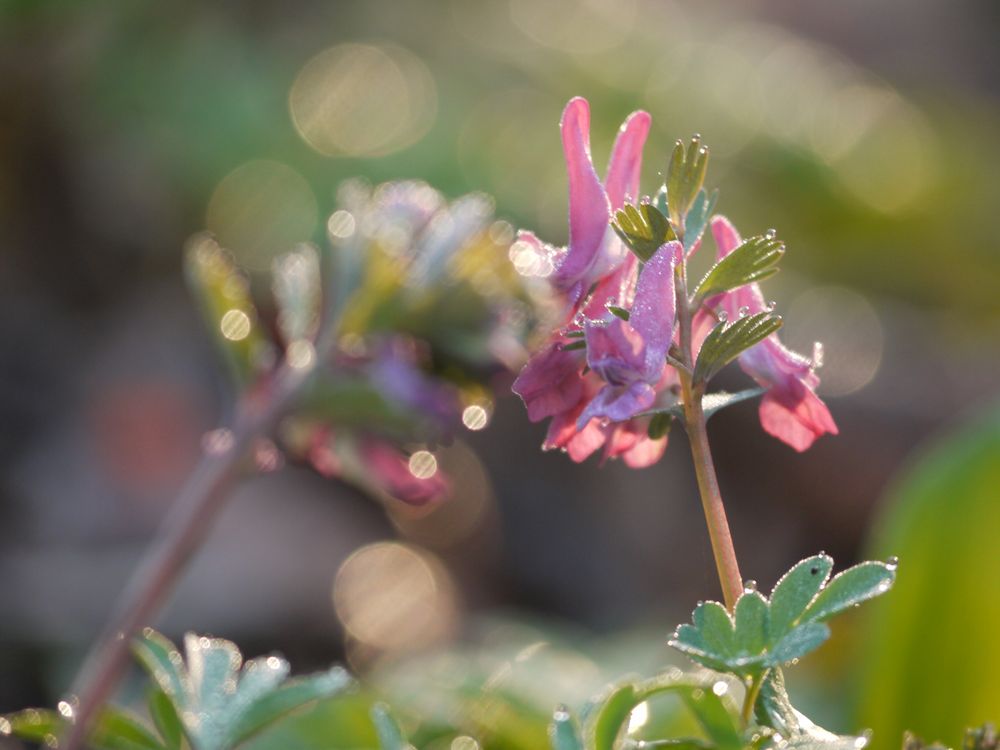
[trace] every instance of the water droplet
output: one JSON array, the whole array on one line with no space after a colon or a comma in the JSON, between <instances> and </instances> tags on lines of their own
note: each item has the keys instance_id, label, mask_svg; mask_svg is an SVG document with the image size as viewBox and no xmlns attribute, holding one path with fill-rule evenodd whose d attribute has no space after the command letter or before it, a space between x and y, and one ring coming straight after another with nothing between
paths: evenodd
<instances>
[{"instance_id":1,"label":"water droplet","mask_svg":"<svg viewBox=\"0 0 1000 750\"><path fill-rule=\"evenodd\" d=\"M776 230L773 228L771 228L766 231L764 235L766 239L771 240L775 239L776 235Z\"/></svg>"},{"instance_id":2,"label":"water droplet","mask_svg":"<svg viewBox=\"0 0 1000 750\"><path fill-rule=\"evenodd\" d=\"M282 467L284 463L284 456L272 440L263 439L257 441L254 447L253 456L254 464L258 471L265 473L276 471Z\"/></svg>"},{"instance_id":3,"label":"water droplet","mask_svg":"<svg viewBox=\"0 0 1000 750\"><path fill-rule=\"evenodd\" d=\"M568 707L564 704L559 704L553 714L553 720L559 722L569 721L570 717Z\"/></svg>"},{"instance_id":4,"label":"water droplet","mask_svg":"<svg viewBox=\"0 0 1000 750\"><path fill-rule=\"evenodd\" d=\"M221 455L231 450L235 443L235 437L230 429L220 428L206 433L202 439L202 447L205 453L212 455ZM124 639L124 633L120 636Z\"/></svg>"},{"instance_id":5,"label":"water droplet","mask_svg":"<svg viewBox=\"0 0 1000 750\"><path fill-rule=\"evenodd\" d=\"M49 733L44 736L43 741L46 747L53 748L59 747L58 738L53 734Z\"/></svg>"},{"instance_id":6,"label":"water droplet","mask_svg":"<svg viewBox=\"0 0 1000 750\"><path fill-rule=\"evenodd\" d=\"M9 720L4 717L0 717L0 735L10 735L12 732L12 726Z\"/></svg>"},{"instance_id":7,"label":"water droplet","mask_svg":"<svg viewBox=\"0 0 1000 750\"><path fill-rule=\"evenodd\" d=\"M773 312L776 308L777 302L773 300L767 302L764 309L768 312Z\"/></svg>"},{"instance_id":8,"label":"water droplet","mask_svg":"<svg viewBox=\"0 0 1000 750\"><path fill-rule=\"evenodd\" d=\"M752 593L757 591L757 584L756 580L752 579L747 579L743 584L744 593Z\"/></svg>"},{"instance_id":9,"label":"water droplet","mask_svg":"<svg viewBox=\"0 0 1000 750\"><path fill-rule=\"evenodd\" d=\"M738 314L740 318L744 318L748 315L750 310L749 306L743 305L738 310Z\"/></svg>"},{"instance_id":10,"label":"water droplet","mask_svg":"<svg viewBox=\"0 0 1000 750\"><path fill-rule=\"evenodd\" d=\"M581 311L576 313L573 318L573 324L579 327L583 327L587 321L585 314Z\"/></svg>"},{"instance_id":11,"label":"water droplet","mask_svg":"<svg viewBox=\"0 0 1000 750\"><path fill-rule=\"evenodd\" d=\"M356 227L356 222L354 216L346 210L338 210L329 217L327 224L327 231L332 238L339 239L345 239L353 235Z\"/></svg>"},{"instance_id":12,"label":"water droplet","mask_svg":"<svg viewBox=\"0 0 1000 750\"><path fill-rule=\"evenodd\" d=\"M75 717L72 705L66 701L59 701L57 705L57 709L60 715L68 720L73 721Z\"/></svg>"},{"instance_id":13,"label":"water droplet","mask_svg":"<svg viewBox=\"0 0 1000 750\"><path fill-rule=\"evenodd\" d=\"M728 313L724 310L720 310L717 315L719 321L723 323L727 322L728 318Z\"/></svg>"},{"instance_id":14,"label":"water droplet","mask_svg":"<svg viewBox=\"0 0 1000 750\"><path fill-rule=\"evenodd\" d=\"M715 695L720 697L724 695L728 692L728 685L725 681L719 680L713 684L712 691Z\"/></svg>"},{"instance_id":15,"label":"water droplet","mask_svg":"<svg viewBox=\"0 0 1000 750\"><path fill-rule=\"evenodd\" d=\"M890 556L886 561L886 565L889 570L894 572L898 568L899 564L899 558L896 556Z\"/></svg>"}]
</instances>

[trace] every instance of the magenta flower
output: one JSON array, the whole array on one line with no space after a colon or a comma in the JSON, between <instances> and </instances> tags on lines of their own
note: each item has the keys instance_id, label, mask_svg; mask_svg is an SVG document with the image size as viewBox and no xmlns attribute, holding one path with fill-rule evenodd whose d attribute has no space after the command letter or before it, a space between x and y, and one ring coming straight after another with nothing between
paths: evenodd
<instances>
[{"instance_id":1,"label":"magenta flower","mask_svg":"<svg viewBox=\"0 0 1000 750\"><path fill-rule=\"evenodd\" d=\"M820 380L814 371L817 363L786 348L775 333L766 339L742 353L739 358L740 367L762 386L768 389L761 402L759 409L760 422L764 430L800 452L808 449L817 438L826 433L837 434L838 429L824 402L814 392ZM711 303L723 310L731 320L742 314L753 314L765 310L765 303L758 284L751 283L720 295ZM741 244L741 238L731 223L724 217L716 216L710 221L719 259L726 256Z\"/></svg>"},{"instance_id":2,"label":"magenta flower","mask_svg":"<svg viewBox=\"0 0 1000 750\"><path fill-rule=\"evenodd\" d=\"M552 257L554 270L548 280L565 306L561 323L579 329L578 314L596 317L606 313L605 304L610 297L620 304L628 302L637 272L637 261L609 228L610 214L638 193L642 151L651 122L647 112L634 112L623 124L613 148L605 181L602 185L591 161L589 139L589 104L580 97L568 102L560 123L569 184L569 243L566 249L551 248L529 232L520 232L519 240ZM607 442L610 431L598 424L578 424L582 411L601 389L602 382L593 374L583 375L587 357L582 351L564 349L573 341L562 328L554 333L547 344L527 362L512 387L525 403L531 422L553 418L544 447L565 449L575 461L583 460ZM624 452L616 447L615 456Z\"/></svg>"}]
</instances>

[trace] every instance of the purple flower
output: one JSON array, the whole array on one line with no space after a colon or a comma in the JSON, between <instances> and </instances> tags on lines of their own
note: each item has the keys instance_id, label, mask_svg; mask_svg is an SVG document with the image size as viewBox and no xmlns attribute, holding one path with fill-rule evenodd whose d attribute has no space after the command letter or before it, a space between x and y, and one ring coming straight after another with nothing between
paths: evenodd
<instances>
[{"instance_id":1,"label":"purple flower","mask_svg":"<svg viewBox=\"0 0 1000 750\"><path fill-rule=\"evenodd\" d=\"M817 363L786 348L775 333L765 340L742 353L739 358L740 367L762 386L768 389L760 404L759 413L761 424L764 430L800 452L808 449L817 438L826 433L837 434L838 429L827 407L814 391L820 381L814 370ZM753 283L722 294L712 300L712 304L723 309L731 320L742 314L754 314L765 310L765 303L758 284ZM731 223L724 217L716 216L710 221L719 259L726 256L741 244L741 238Z\"/></svg>"},{"instance_id":2,"label":"purple flower","mask_svg":"<svg viewBox=\"0 0 1000 750\"><path fill-rule=\"evenodd\" d=\"M644 266L638 281L629 321L616 317L599 321L586 321L587 364L606 384L583 410L577 421L581 429L592 419L601 418L617 422L627 420L652 406L666 363L665 357L672 341L676 306L673 270L684 250L680 242L670 242L663 245Z\"/></svg>"}]
</instances>

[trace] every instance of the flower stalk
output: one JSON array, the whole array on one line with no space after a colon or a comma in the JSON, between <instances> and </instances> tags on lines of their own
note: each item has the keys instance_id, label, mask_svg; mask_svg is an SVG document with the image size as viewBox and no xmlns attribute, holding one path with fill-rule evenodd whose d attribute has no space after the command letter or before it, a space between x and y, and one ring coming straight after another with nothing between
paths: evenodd
<instances>
[{"instance_id":1,"label":"flower stalk","mask_svg":"<svg viewBox=\"0 0 1000 750\"><path fill-rule=\"evenodd\" d=\"M283 414L311 373L312 367L296 367L286 362L264 392L247 392L238 404L230 437L223 444L206 451L163 523L155 541L129 581L113 615L86 659L72 691L79 700L74 712L74 722L63 746L67 750L80 750L100 709L112 694L128 661L132 638L153 620L172 592L191 558L201 545L231 494L232 486L241 475L243 466L256 441L267 434Z\"/></svg>"}]
</instances>

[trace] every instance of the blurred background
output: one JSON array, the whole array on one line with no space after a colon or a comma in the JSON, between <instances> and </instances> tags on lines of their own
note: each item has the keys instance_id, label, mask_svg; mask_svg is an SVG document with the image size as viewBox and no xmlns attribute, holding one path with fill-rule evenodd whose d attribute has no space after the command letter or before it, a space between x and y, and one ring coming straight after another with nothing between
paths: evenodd
<instances>
[{"instance_id":1,"label":"blurred background","mask_svg":"<svg viewBox=\"0 0 1000 750\"><path fill-rule=\"evenodd\" d=\"M356 1L105 3L1 0L0 5L0 617L0 710L55 703L201 449L201 436L221 423L231 402L225 375L184 284L181 249L192 234L207 227L253 271L302 239L323 242L337 187L345 179L423 178L452 198L475 189L495 195L497 216L559 245L566 240L566 183L557 125L565 100L579 94L592 101L594 159L602 173L617 126L635 108L654 115L642 185L653 192L673 141L699 131L713 152L707 185L721 187L720 210L748 235L776 227L789 248L781 273L764 288L785 318L784 340L800 351L825 343L822 389L842 432L800 456L762 433L749 403L713 419L711 433L742 569L766 590L796 560L823 548L843 567L864 555L901 556L900 584L894 593L834 629L834 639L802 664L793 687L807 711L840 732L872 725L880 747L894 747L904 725L954 745L964 724L1000 718L1000 429L1000 250L994 229L1000 201L1000 6L988 0L702 3L650 0ZM511 683L545 714L556 701L573 702L624 668L650 674L673 661L664 638L700 598L717 597L717 585L683 433L675 429L664 461L649 470L584 464L538 450L545 428L528 423L521 403L509 395L437 458L456 480L452 500L420 515L373 503L358 492L293 466L243 483L157 625L175 639L187 628L233 638L248 654L280 649L300 671L342 660L410 700L434 700L415 678ZM530 739L511 735L497 746L531 747Z\"/></svg>"}]
</instances>

